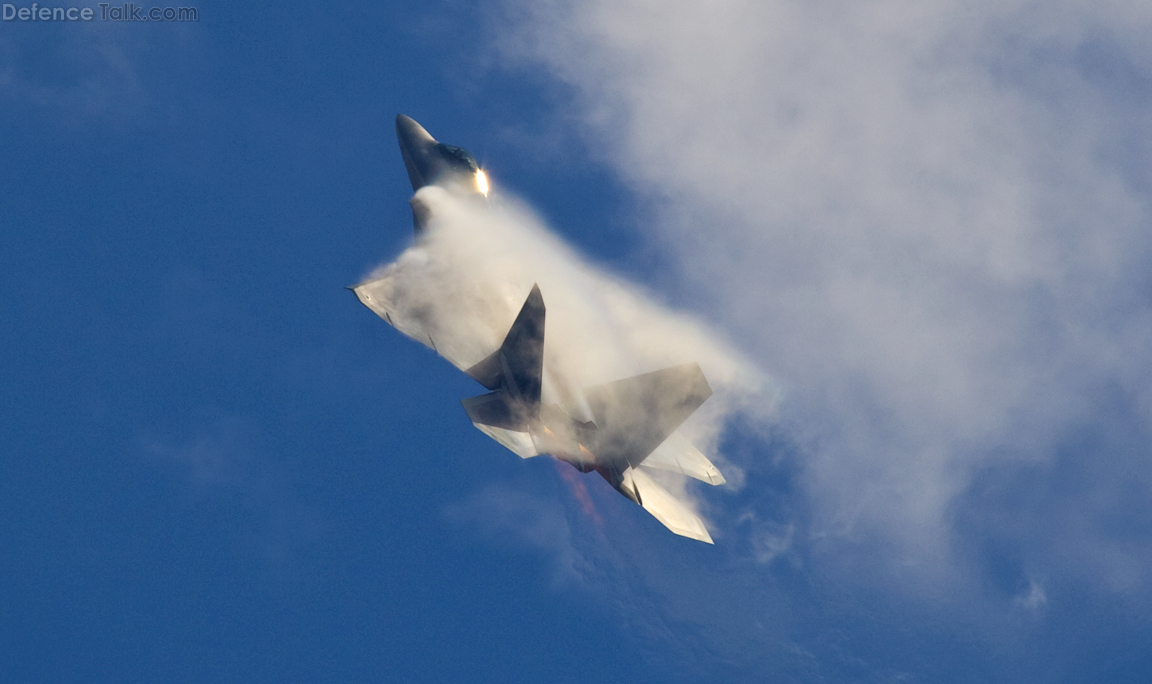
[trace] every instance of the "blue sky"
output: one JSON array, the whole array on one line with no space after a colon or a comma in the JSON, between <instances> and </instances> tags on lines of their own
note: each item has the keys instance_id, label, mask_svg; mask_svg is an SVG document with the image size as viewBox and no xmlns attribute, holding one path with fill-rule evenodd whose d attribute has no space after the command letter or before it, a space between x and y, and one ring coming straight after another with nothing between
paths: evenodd
<instances>
[{"instance_id":1,"label":"blue sky","mask_svg":"<svg viewBox=\"0 0 1152 684\"><path fill-rule=\"evenodd\" d=\"M1145 682L1152 673L1152 460L1151 185L1147 169L1152 93L1152 11L1125 3L777 3L509 2L478 10L444 4L312 6L200 4L197 24L0 24L0 402L0 674L5 681L186 682L694 681ZM403 250L411 238L409 191L392 124L401 111L479 158L496 185L528 202L558 235L590 259L703 321L776 383L782 401L730 421L714 452L732 485L697 493L717 545L682 540L592 476L579 481L546 459L523 462L473 429L457 402L479 388L430 351L396 333L342 289ZM597 514L585 513L572 482L584 482Z\"/></svg>"}]
</instances>

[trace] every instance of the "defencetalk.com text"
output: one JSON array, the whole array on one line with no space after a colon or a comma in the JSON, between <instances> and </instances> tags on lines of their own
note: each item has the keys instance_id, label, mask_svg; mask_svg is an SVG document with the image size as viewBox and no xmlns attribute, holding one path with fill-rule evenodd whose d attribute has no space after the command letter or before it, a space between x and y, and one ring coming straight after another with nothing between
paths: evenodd
<instances>
[{"instance_id":1,"label":"defencetalk.com text","mask_svg":"<svg viewBox=\"0 0 1152 684\"><path fill-rule=\"evenodd\" d=\"M18 7L12 4L4 3L0 8L3 21L39 21L43 22L60 21L92 21L98 18L102 21L173 22L199 22L198 7L153 7L146 9L132 3L113 5L109 3L98 3L98 11L90 7L40 7L38 2L30 6Z\"/></svg>"}]
</instances>

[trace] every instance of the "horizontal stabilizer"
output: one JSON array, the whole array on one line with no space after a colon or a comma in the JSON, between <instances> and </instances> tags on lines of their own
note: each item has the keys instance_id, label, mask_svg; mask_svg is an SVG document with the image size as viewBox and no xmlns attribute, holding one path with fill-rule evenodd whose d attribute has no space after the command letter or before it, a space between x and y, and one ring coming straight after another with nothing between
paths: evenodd
<instances>
[{"instance_id":1,"label":"horizontal stabilizer","mask_svg":"<svg viewBox=\"0 0 1152 684\"><path fill-rule=\"evenodd\" d=\"M477 425L483 425L515 431L527 432L529 427L525 414L525 407L511 398L505 390L499 390L487 394L468 398L460 401L472 422Z\"/></svg>"},{"instance_id":2,"label":"horizontal stabilizer","mask_svg":"<svg viewBox=\"0 0 1152 684\"><path fill-rule=\"evenodd\" d=\"M524 459L530 458L538 455L529 433L504 429L478 423L474 423L475 427L488 436Z\"/></svg>"},{"instance_id":3,"label":"horizontal stabilizer","mask_svg":"<svg viewBox=\"0 0 1152 684\"><path fill-rule=\"evenodd\" d=\"M668 439L653 451L642 463L642 467L659 469L682 474L713 485L722 485L727 481L710 460L678 432L673 432Z\"/></svg>"},{"instance_id":4,"label":"horizontal stabilizer","mask_svg":"<svg viewBox=\"0 0 1152 684\"><path fill-rule=\"evenodd\" d=\"M642 470L633 468L626 471L625 476L638 496L640 505L675 534L687 537L711 544L713 541L701 519L687 506L658 484Z\"/></svg>"},{"instance_id":5,"label":"horizontal stabilizer","mask_svg":"<svg viewBox=\"0 0 1152 684\"><path fill-rule=\"evenodd\" d=\"M634 466L638 465L659 446L713 393L697 363L688 363L588 388L584 393L599 431L596 453L612 461L624 461Z\"/></svg>"}]
</instances>

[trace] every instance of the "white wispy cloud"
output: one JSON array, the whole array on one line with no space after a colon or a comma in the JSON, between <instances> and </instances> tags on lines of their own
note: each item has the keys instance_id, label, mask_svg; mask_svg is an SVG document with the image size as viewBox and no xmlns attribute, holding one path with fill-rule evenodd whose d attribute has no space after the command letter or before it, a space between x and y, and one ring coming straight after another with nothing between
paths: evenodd
<instances>
[{"instance_id":1,"label":"white wispy cloud","mask_svg":"<svg viewBox=\"0 0 1152 684\"><path fill-rule=\"evenodd\" d=\"M553 116L575 126L590 149L650 211L639 228L677 269L655 280L720 324L753 361L788 388L779 424L760 430L759 454L737 440L729 457L748 471L745 490L709 510L719 523L726 589L712 594L713 606L696 612L699 641L752 680L776 672L781 678L847 680L971 675L998 680L1041 663L1034 681L1102 637L1080 629L1070 605L1091 600L1115 631L1152 620L1148 559L1152 557L1152 457L1152 173L1152 6L1115 2L878 2L578 0L507 2L492 17L492 49L509 73L548 74L560 105ZM699 587L688 572L669 580L665 564L638 555L630 584L637 593L654 584ZM674 616L695 600L670 590L661 609ZM1062 620L1057 633L1032 630Z\"/></svg>"},{"instance_id":2,"label":"white wispy cloud","mask_svg":"<svg viewBox=\"0 0 1152 684\"><path fill-rule=\"evenodd\" d=\"M10 25L0 41L0 97L23 104L30 104L43 110L75 120L115 121L138 118L154 102L141 80L138 53L149 41L106 26L83 25L70 27L77 30L62 33L45 26Z\"/></svg>"},{"instance_id":3,"label":"white wispy cloud","mask_svg":"<svg viewBox=\"0 0 1152 684\"><path fill-rule=\"evenodd\" d=\"M678 258L688 283L760 361L792 387L791 401L816 439L804 466L803 487L817 504L810 534L851 539L884 538L897 564L916 563L943 574L954 562L947 516L980 472L1004 462L1047 464L1071 430L1116 419L1100 395L1115 388L1132 404L1141 430L1149 426L1152 332L1146 273L1152 244L1149 184L1124 148L1145 149L1152 116L1138 104L1152 98L1152 10L1130 3L791 2L589 2L507 3L500 46L510 68L545 67L572 95L584 131L624 180L658 207L646 231Z\"/></svg>"}]
</instances>

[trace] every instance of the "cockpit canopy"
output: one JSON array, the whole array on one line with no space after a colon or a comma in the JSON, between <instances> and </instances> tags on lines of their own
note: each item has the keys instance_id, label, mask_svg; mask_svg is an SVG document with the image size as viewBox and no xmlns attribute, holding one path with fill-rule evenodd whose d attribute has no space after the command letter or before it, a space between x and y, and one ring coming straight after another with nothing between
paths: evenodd
<instances>
[{"instance_id":1,"label":"cockpit canopy","mask_svg":"<svg viewBox=\"0 0 1152 684\"><path fill-rule=\"evenodd\" d=\"M417 192L429 185L435 185L459 195L487 195L489 189L486 176L472 155L462 148L437 142L416 120L401 114L396 117L397 138L404 163L413 191ZM416 226L420 230L422 221L418 208L414 206Z\"/></svg>"},{"instance_id":2,"label":"cockpit canopy","mask_svg":"<svg viewBox=\"0 0 1152 684\"><path fill-rule=\"evenodd\" d=\"M479 169L478 164L471 154L462 148L437 142L437 149L440 155L453 171L464 173L474 176Z\"/></svg>"}]
</instances>

